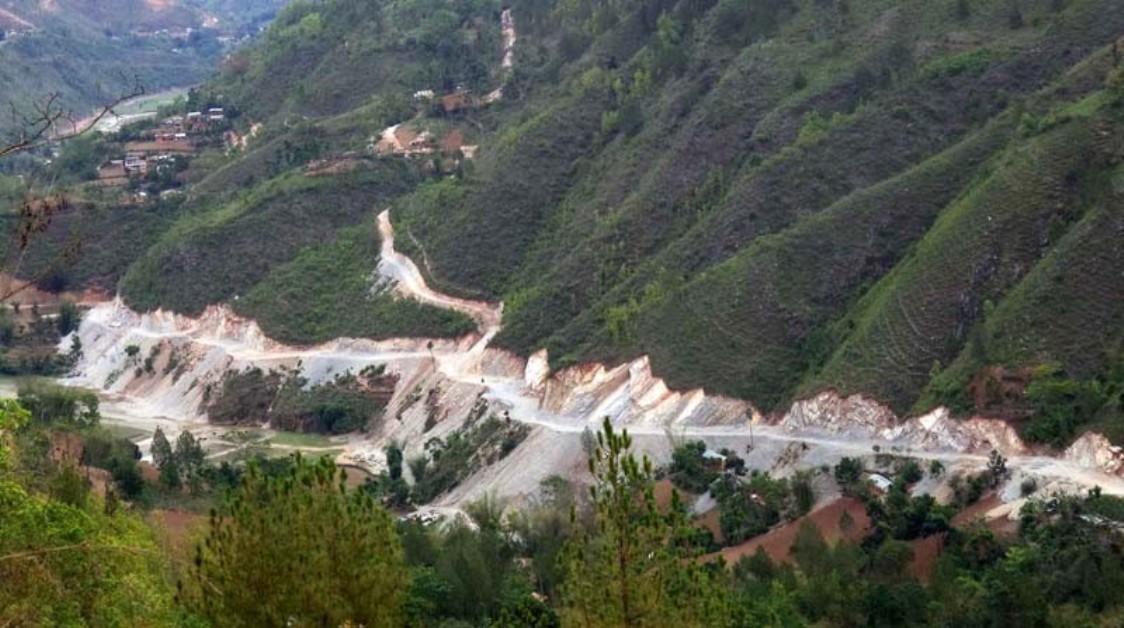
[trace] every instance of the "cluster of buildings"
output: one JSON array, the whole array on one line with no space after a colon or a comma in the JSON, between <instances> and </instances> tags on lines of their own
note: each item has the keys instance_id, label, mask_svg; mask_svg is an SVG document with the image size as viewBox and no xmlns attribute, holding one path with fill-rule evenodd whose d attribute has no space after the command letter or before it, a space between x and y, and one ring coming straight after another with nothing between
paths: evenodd
<instances>
[{"instance_id":1,"label":"cluster of buildings","mask_svg":"<svg viewBox=\"0 0 1124 628\"><path fill-rule=\"evenodd\" d=\"M145 177L151 171L158 171L162 168L173 165L176 156L169 153L148 154L144 152L127 152L123 158L113 159L102 165L98 170L98 183L104 187L125 186L130 178L138 178Z\"/></svg>"},{"instance_id":2,"label":"cluster of buildings","mask_svg":"<svg viewBox=\"0 0 1124 628\"><path fill-rule=\"evenodd\" d=\"M416 128L406 125L396 125L386 129L378 139L372 138L372 146L375 153L382 155L394 154L408 156L419 156L441 154L452 156L458 151L467 159L474 158L478 146L464 144L464 137L462 132L456 129L450 131L442 137L438 138L430 130Z\"/></svg>"},{"instance_id":3,"label":"cluster of buildings","mask_svg":"<svg viewBox=\"0 0 1124 628\"><path fill-rule=\"evenodd\" d=\"M174 141L186 139L192 134L208 133L212 131L215 124L226 120L226 116L223 108L210 108L206 112L200 111L189 112L185 115L174 116L164 119L159 126L152 130L149 136L158 141Z\"/></svg>"},{"instance_id":4,"label":"cluster of buildings","mask_svg":"<svg viewBox=\"0 0 1124 628\"><path fill-rule=\"evenodd\" d=\"M178 156L193 155L198 149L192 137L208 134L215 130L215 124L227 120L223 108L211 108L206 111L196 111L169 117L161 121L158 126L141 134L142 140L124 143L124 157L110 160L98 169L98 184L107 187L118 187L126 185L131 178L143 178L151 172L158 172L164 168L172 166Z\"/></svg>"}]
</instances>

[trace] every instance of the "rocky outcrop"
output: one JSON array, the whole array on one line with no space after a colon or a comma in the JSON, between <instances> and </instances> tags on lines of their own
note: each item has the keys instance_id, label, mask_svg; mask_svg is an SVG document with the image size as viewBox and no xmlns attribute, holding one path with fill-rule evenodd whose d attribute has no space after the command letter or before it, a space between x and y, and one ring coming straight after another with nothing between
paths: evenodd
<instances>
[{"instance_id":1,"label":"rocky outcrop","mask_svg":"<svg viewBox=\"0 0 1124 628\"><path fill-rule=\"evenodd\" d=\"M1007 455L1018 455L1026 452L1026 447L1014 428L1004 421L980 418L965 420L953 419L946 408L939 408L923 416L903 421L886 406L860 395L842 396L835 392L828 391L808 399L796 402L777 424L789 431L802 431L825 432L885 442L889 445L933 450L942 449L970 453L985 453L995 448Z\"/></svg>"},{"instance_id":2,"label":"rocky outcrop","mask_svg":"<svg viewBox=\"0 0 1124 628\"><path fill-rule=\"evenodd\" d=\"M707 396L701 389L679 392L670 390L663 380L653 375L647 356L610 369L601 364L586 364L568 368L544 379L540 371L533 379L543 382L529 389L542 388L541 408L559 416L578 416L595 423L608 416L616 425L677 427L744 424L750 405L745 402L727 398Z\"/></svg>"},{"instance_id":3,"label":"rocky outcrop","mask_svg":"<svg viewBox=\"0 0 1124 628\"><path fill-rule=\"evenodd\" d=\"M1062 459L1084 469L1115 475L1121 475L1124 470L1124 448L1112 445L1110 441L1102 434L1091 432L1086 432L1069 446L1063 454Z\"/></svg>"}]
</instances>

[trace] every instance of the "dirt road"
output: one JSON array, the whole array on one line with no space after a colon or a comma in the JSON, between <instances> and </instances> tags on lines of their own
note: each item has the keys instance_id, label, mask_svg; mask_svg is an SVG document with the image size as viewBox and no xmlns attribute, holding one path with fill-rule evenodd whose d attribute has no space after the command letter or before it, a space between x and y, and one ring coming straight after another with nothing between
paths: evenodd
<instances>
[{"instance_id":1,"label":"dirt road","mask_svg":"<svg viewBox=\"0 0 1124 628\"><path fill-rule=\"evenodd\" d=\"M439 369L453 381L482 385L486 390L484 397L508 409L513 419L561 433L582 433L597 417L598 409L583 417L561 416L541 408L541 398L528 392L522 379L496 376L484 376L465 364L455 352L436 355ZM441 294L429 287L414 262L394 249L394 233L388 210L378 215L379 230L382 241L380 271L383 277L396 281L402 294L437 307L459 311L477 319L483 339L473 350L482 350L502 327L502 305L467 300ZM893 443L820 431L793 431L778 426L762 425L754 427L754 438L760 445L799 443L827 449L844 456L867 456L875 446L889 447ZM1124 479L1080 467L1065 460L1048 456L1009 456L1009 466L1036 475L1064 479L1086 486L1100 485L1107 493L1124 495ZM904 454L924 460L936 460L946 463L970 463L983 467L989 458L985 455L946 450L907 449ZM706 438L745 437L747 430L746 425L718 427L686 426L678 432L681 437ZM667 426L632 425L627 428L634 435L659 436L667 434Z\"/></svg>"},{"instance_id":2,"label":"dirt road","mask_svg":"<svg viewBox=\"0 0 1124 628\"><path fill-rule=\"evenodd\" d=\"M481 335L487 343L501 330L503 303L492 303L463 299L438 293L430 288L418 268L410 258L396 251L394 230L390 220L389 210L385 210L378 215L378 228L381 241L381 258L378 271L381 276L396 282L399 291L404 295L419 301L439 308L457 311L469 316L476 321Z\"/></svg>"}]
</instances>

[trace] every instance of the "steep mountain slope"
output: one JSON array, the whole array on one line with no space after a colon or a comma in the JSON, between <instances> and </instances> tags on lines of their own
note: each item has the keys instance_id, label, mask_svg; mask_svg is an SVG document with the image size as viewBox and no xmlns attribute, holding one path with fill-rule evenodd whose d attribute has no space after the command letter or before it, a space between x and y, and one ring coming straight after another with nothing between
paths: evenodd
<instances>
[{"instance_id":1,"label":"steep mountain slope","mask_svg":"<svg viewBox=\"0 0 1124 628\"><path fill-rule=\"evenodd\" d=\"M851 3L843 4L747 3L761 32L742 33L734 41L761 40L741 48L726 46L715 30L734 5L720 3L692 22L694 2L661 7L679 18L656 24L626 60L600 51L644 29L644 7L623 16L578 64L589 68L528 123L510 125L485 155L480 182L461 191L461 212L412 202L401 214L417 235L439 283L505 296L509 325L499 341L522 352L546 345L558 363L651 354L654 368L678 386L703 386L770 406L795 394L829 386L872 393L904 411L917 400L933 369L956 358L987 301L1000 301L1085 211L1091 181L1120 158L1118 147L1097 138L1118 136L1116 108L1105 105L1104 81L1119 58L1112 44L1124 31L1124 16L1108 3L968 3L967 15L958 14L958 3ZM566 165L560 168L524 148L559 154ZM659 63L670 56L679 60L680 72ZM1073 120L1069 109L1084 107L1087 119ZM1102 343L1112 327L1090 329ZM513 192L512 180L534 188Z\"/></svg>"},{"instance_id":2,"label":"steep mountain slope","mask_svg":"<svg viewBox=\"0 0 1124 628\"><path fill-rule=\"evenodd\" d=\"M1037 366L1115 392L1121 335L1120 165L1124 157L1120 67L1124 17L1115 0L716 0L514 1L508 14L516 31L513 68L505 67L499 2L329 0L292 4L258 43L230 57L204 92L243 111L241 132L263 125L247 149L192 170L193 193L129 270L120 288L130 305L194 313L223 300L288 342L322 341L334 334L457 333L465 322L418 314L409 326L379 294L360 302L362 268L377 261L360 250L375 240L370 216L389 205L401 235L398 242L441 291L505 301L505 326L496 343L525 355L545 346L555 366L593 360L618 363L649 354L653 370L676 388L697 387L750 400L767 411L827 388L867 394L904 413L949 403L957 412L994 411L1020 417L1031 411L1023 396ZM1119 406L1106 401L1080 420L1117 421ZM339 302L359 314L340 326L321 320ZM1014 391L996 404L973 392L997 385ZM337 287L328 268L344 269ZM380 153L383 141L404 146Z\"/></svg>"}]
</instances>

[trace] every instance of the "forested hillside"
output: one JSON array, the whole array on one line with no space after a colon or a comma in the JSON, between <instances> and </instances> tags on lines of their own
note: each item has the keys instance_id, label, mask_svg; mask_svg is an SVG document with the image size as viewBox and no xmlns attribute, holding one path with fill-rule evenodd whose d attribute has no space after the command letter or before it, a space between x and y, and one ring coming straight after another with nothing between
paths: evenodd
<instances>
[{"instance_id":1,"label":"forested hillside","mask_svg":"<svg viewBox=\"0 0 1124 628\"><path fill-rule=\"evenodd\" d=\"M1124 256L1119 239L1124 193L1121 64L1124 14L1114 0L574 0L517 0L509 5L517 34L512 67L503 66L500 2L329 1L288 6L259 42L229 57L198 99L237 108L245 148L203 154L182 177L191 191L139 237L120 286L131 305L195 313L224 300L290 341L322 340L329 330L378 336L405 329L397 323L317 327L308 322L340 295L323 273L299 271L355 259L355 231L379 208L390 206L405 249L443 290L505 301L505 327L497 342L524 355L545 346L555 366L590 360L617 362L646 353L668 383L746 398L767 411L826 388L866 393L905 413L945 403L958 412L1030 417L1057 392L1065 411L1041 422L1039 440L1063 442L1079 423L1114 424L1120 416ZM380 148L401 140L441 144L428 152ZM453 334L464 322L444 320L430 333ZM122 277L118 260L101 282Z\"/></svg>"},{"instance_id":2,"label":"forested hillside","mask_svg":"<svg viewBox=\"0 0 1124 628\"><path fill-rule=\"evenodd\" d=\"M525 100L486 146L472 182L439 181L400 205L397 215L419 240L435 279L448 288L503 297L507 326L498 341L522 353L546 345L557 364L651 355L654 369L679 387L697 386L747 398L768 408L826 387L870 394L902 411L946 402L968 411L970 384L986 365L1017 371L1050 363L1081 381L1108 376L1121 342L1120 244L1090 239L1117 231L1121 215L1119 39L1124 32L1124 15L1112 2L700 2L572 3L549 13L516 3L535 42L523 45L515 73Z\"/></svg>"}]
</instances>

